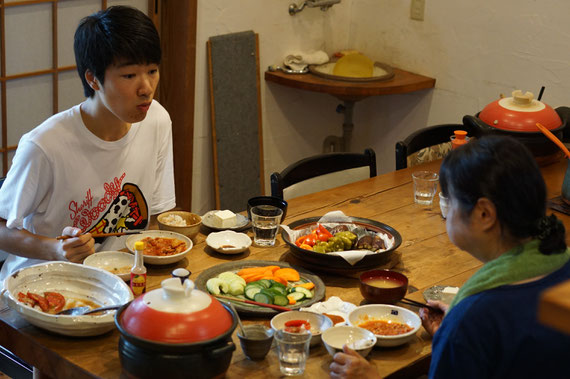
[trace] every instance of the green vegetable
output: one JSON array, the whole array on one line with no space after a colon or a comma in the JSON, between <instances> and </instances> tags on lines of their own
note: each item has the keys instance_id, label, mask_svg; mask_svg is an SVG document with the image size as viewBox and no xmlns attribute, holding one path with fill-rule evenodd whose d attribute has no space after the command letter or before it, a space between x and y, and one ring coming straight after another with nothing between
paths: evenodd
<instances>
[{"instance_id":1,"label":"green vegetable","mask_svg":"<svg viewBox=\"0 0 570 379\"><path fill-rule=\"evenodd\" d=\"M226 293L228 292L228 285L226 282L219 278L211 278L206 282L206 286L209 292L215 295L219 295L220 291Z\"/></svg>"}]
</instances>

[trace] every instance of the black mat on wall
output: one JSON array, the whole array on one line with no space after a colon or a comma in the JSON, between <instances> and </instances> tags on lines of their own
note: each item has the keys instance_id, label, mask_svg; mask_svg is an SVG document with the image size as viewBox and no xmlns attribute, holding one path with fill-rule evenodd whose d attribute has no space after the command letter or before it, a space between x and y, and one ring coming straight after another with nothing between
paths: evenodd
<instances>
[{"instance_id":1,"label":"black mat on wall","mask_svg":"<svg viewBox=\"0 0 570 379\"><path fill-rule=\"evenodd\" d=\"M248 31L211 37L208 42L208 51L212 124L216 205L217 209L229 209L236 212L246 209L247 200L264 192L259 83L258 36L252 31Z\"/></svg>"}]
</instances>

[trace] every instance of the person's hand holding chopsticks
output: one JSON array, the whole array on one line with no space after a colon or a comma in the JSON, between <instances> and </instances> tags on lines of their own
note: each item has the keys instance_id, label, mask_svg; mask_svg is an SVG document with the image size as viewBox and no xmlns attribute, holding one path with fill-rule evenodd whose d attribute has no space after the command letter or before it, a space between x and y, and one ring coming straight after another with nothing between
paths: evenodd
<instances>
[{"instance_id":1,"label":"person's hand holding chopsticks","mask_svg":"<svg viewBox=\"0 0 570 379\"><path fill-rule=\"evenodd\" d=\"M82 263L85 258L95 252L94 247L95 241L90 233L83 234L83 230L69 226L63 229L62 236L69 236L69 238L57 240L59 244L58 251L62 258L75 263Z\"/></svg>"},{"instance_id":2,"label":"person's hand holding chopsticks","mask_svg":"<svg viewBox=\"0 0 570 379\"><path fill-rule=\"evenodd\" d=\"M430 307L438 309L438 311L431 310L424 307L419 309L419 315L422 321L423 326L429 334L433 336L438 329L449 306L445 303L440 301L430 300L427 303Z\"/></svg>"}]
</instances>

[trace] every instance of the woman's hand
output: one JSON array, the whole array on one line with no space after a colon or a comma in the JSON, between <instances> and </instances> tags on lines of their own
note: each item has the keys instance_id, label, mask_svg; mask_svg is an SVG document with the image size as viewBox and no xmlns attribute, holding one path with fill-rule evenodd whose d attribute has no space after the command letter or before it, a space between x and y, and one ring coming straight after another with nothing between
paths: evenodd
<instances>
[{"instance_id":1,"label":"woman's hand","mask_svg":"<svg viewBox=\"0 0 570 379\"><path fill-rule=\"evenodd\" d=\"M380 378L380 377L375 366L368 361L355 351L351 349L346 345L343 346L343 353L339 352L334 355L333 360L330 366L330 378L356 378L360 379L367 378Z\"/></svg>"},{"instance_id":2,"label":"woman's hand","mask_svg":"<svg viewBox=\"0 0 570 379\"><path fill-rule=\"evenodd\" d=\"M95 252L94 247L95 242L90 233L82 234L82 230L78 228L68 226L64 228L62 235L73 237L59 241L58 254L69 261L76 263L82 263L85 258Z\"/></svg>"},{"instance_id":3,"label":"woman's hand","mask_svg":"<svg viewBox=\"0 0 570 379\"><path fill-rule=\"evenodd\" d=\"M431 300L426 303L433 307L441 310L440 312L434 311L427 308L420 308L419 314L422 321L422 325L431 336L433 336L439 328L444 316L450 306L440 301L435 301Z\"/></svg>"}]
</instances>

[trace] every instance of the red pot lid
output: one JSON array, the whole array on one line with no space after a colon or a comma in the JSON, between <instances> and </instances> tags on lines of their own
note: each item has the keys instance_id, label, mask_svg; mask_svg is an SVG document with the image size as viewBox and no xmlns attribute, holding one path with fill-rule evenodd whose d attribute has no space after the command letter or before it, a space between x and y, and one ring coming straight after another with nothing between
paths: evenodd
<instances>
[{"instance_id":1,"label":"red pot lid","mask_svg":"<svg viewBox=\"0 0 570 379\"><path fill-rule=\"evenodd\" d=\"M532 92L527 92L523 94L521 90L517 90L512 92L512 97L505 98L497 100L487 105L479 114L479 118L488 125L495 128L503 130L519 132L534 132L541 133L536 126L536 122L540 123L550 130L556 129L562 126L562 121L556 111L551 107L546 104L534 99Z\"/></svg>"},{"instance_id":2,"label":"red pot lid","mask_svg":"<svg viewBox=\"0 0 570 379\"><path fill-rule=\"evenodd\" d=\"M187 279L183 286L178 278L171 278L162 281L162 288L151 291L135 299L122 313L120 321L124 329L129 333L137 337L163 343L179 344L200 342L216 338L229 330L233 325L233 318L229 311L225 309L219 301L204 292L194 289L194 283Z\"/></svg>"}]
</instances>

